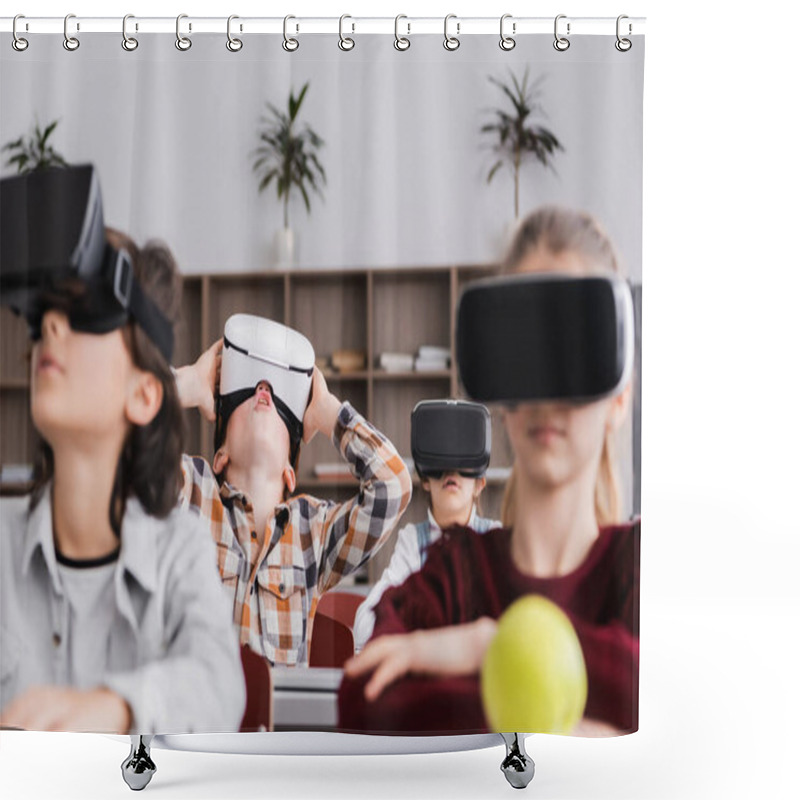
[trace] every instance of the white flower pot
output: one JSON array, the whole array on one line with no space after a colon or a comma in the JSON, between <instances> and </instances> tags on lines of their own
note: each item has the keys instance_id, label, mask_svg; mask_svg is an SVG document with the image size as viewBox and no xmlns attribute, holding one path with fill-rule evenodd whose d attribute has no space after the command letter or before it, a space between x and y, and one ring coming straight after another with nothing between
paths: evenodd
<instances>
[{"instance_id":1,"label":"white flower pot","mask_svg":"<svg viewBox=\"0 0 800 800\"><path fill-rule=\"evenodd\" d=\"M288 269L296 265L297 249L296 233L290 228L283 228L275 231L273 247L276 267L280 269Z\"/></svg>"}]
</instances>

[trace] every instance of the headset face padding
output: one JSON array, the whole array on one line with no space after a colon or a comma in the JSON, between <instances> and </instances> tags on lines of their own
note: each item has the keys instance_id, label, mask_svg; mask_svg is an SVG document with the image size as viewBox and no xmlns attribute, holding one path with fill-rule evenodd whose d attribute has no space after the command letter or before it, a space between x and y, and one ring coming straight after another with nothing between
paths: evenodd
<instances>
[{"instance_id":1,"label":"headset face padding","mask_svg":"<svg viewBox=\"0 0 800 800\"><path fill-rule=\"evenodd\" d=\"M302 439L302 421L310 396L315 358L314 350L308 339L298 332L278 322L248 314L235 314L226 321L220 375L217 446L221 445L220 436L224 436L224 427L231 412L243 401L254 395L256 386L263 380L269 383L277 410L288 427L293 444Z\"/></svg>"},{"instance_id":2,"label":"headset face padding","mask_svg":"<svg viewBox=\"0 0 800 800\"><path fill-rule=\"evenodd\" d=\"M571 277L556 273L518 275L482 281L469 286L461 295L457 315L457 360L463 386L470 397L481 402L513 402L552 401L589 402L619 393L630 379L633 363L634 339L633 308L630 288L624 279L614 277Z\"/></svg>"},{"instance_id":3,"label":"headset face padding","mask_svg":"<svg viewBox=\"0 0 800 800\"><path fill-rule=\"evenodd\" d=\"M450 399L423 401L416 405L411 416L411 448L415 466L421 477L437 477L446 472L457 472L469 477L478 477L484 474L489 465L491 450L491 419L488 409L483 405L467 401Z\"/></svg>"}]
</instances>

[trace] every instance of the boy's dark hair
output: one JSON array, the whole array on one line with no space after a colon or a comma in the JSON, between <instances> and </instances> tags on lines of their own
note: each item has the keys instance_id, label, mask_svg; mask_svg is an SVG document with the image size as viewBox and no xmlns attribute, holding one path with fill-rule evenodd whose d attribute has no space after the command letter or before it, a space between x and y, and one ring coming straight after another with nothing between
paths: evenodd
<instances>
[{"instance_id":1,"label":"boy's dark hair","mask_svg":"<svg viewBox=\"0 0 800 800\"><path fill-rule=\"evenodd\" d=\"M109 510L109 519L113 530L119 535L127 497L135 496L148 514L160 518L166 517L176 505L182 485L181 457L184 447L184 419L175 381L169 365L161 352L137 323L130 321L123 328L123 337L136 367L155 375L164 388L160 410L147 426L132 426L125 441L118 462ZM134 273L143 290L154 302L174 327L179 315L181 302L181 279L171 252L163 243L149 242L141 249L124 233L106 228L106 239L116 249L126 251L131 257ZM40 436L34 471L34 487L31 499L31 509L38 503L45 485L52 479L54 466L52 449Z\"/></svg>"}]
</instances>

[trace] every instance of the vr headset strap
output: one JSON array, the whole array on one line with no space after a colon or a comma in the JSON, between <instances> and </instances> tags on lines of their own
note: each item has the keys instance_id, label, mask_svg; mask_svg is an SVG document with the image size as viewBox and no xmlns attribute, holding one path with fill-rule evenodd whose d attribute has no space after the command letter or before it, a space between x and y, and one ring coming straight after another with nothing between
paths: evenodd
<instances>
[{"instance_id":1,"label":"vr headset strap","mask_svg":"<svg viewBox=\"0 0 800 800\"><path fill-rule=\"evenodd\" d=\"M238 406L255 395L255 387L232 392L218 397L217 404L217 416L215 436L215 450L219 449L223 441L229 417ZM303 434L303 424L294 415L282 400L272 393L272 399L277 412L287 428L290 436L290 462L294 468Z\"/></svg>"},{"instance_id":2,"label":"vr headset strap","mask_svg":"<svg viewBox=\"0 0 800 800\"><path fill-rule=\"evenodd\" d=\"M174 345L174 337L173 328L171 324L151 299L147 297L135 277L131 283L129 309L131 315L147 334L169 363L171 363Z\"/></svg>"},{"instance_id":3,"label":"vr headset strap","mask_svg":"<svg viewBox=\"0 0 800 800\"><path fill-rule=\"evenodd\" d=\"M229 393L225 395L218 395L216 405L216 416L214 442L214 449L215 453L221 447L224 440L229 417L239 405L255 395L255 387L249 389L244 389Z\"/></svg>"},{"instance_id":4,"label":"vr headset strap","mask_svg":"<svg viewBox=\"0 0 800 800\"><path fill-rule=\"evenodd\" d=\"M291 372L295 372L311 376L313 373L313 366L309 368L304 368L288 364L281 361L270 358L249 350L234 343L224 335L223 339L224 345L244 355L287 370Z\"/></svg>"},{"instance_id":5,"label":"vr headset strap","mask_svg":"<svg viewBox=\"0 0 800 800\"><path fill-rule=\"evenodd\" d=\"M107 244L105 252L106 266L104 272L111 280L113 293L117 301L134 318L170 364L174 343L173 326L153 301L144 292L134 274L131 258L125 250L117 250Z\"/></svg>"},{"instance_id":6,"label":"vr headset strap","mask_svg":"<svg viewBox=\"0 0 800 800\"><path fill-rule=\"evenodd\" d=\"M302 439L304 430L302 421L298 421L296 417L285 403L273 393L272 398L277 411L287 428L290 436L290 462L294 468Z\"/></svg>"}]
</instances>

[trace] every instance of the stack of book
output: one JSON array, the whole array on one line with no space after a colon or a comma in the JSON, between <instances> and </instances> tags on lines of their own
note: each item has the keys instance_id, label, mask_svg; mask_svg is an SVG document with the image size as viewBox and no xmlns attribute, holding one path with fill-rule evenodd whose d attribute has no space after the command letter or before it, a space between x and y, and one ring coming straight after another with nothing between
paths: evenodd
<instances>
[{"instance_id":1,"label":"stack of book","mask_svg":"<svg viewBox=\"0 0 800 800\"><path fill-rule=\"evenodd\" d=\"M419 348L414 363L414 370L421 372L431 372L444 371L450 368L450 352L449 348L429 345L424 345Z\"/></svg>"},{"instance_id":2,"label":"stack of book","mask_svg":"<svg viewBox=\"0 0 800 800\"><path fill-rule=\"evenodd\" d=\"M378 358L378 366L387 372L395 373L413 371L414 359L413 355L405 353L401 353L383 352Z\"/></svg>"}]
</instances>

